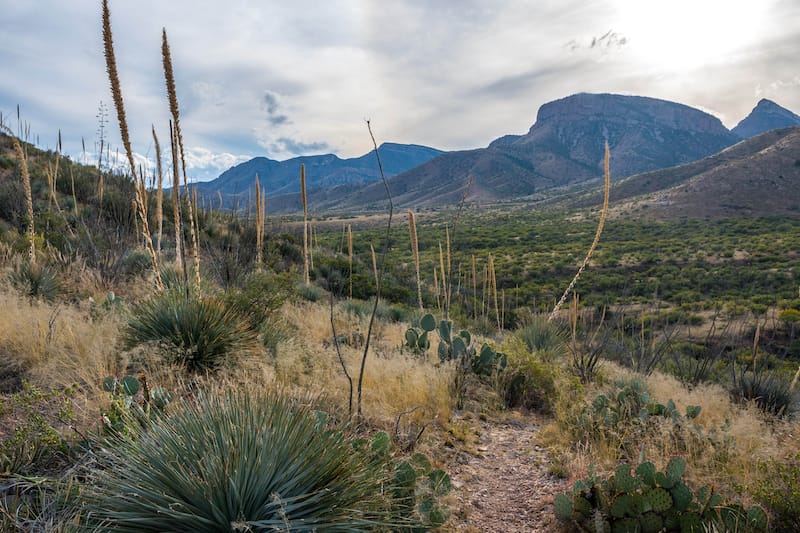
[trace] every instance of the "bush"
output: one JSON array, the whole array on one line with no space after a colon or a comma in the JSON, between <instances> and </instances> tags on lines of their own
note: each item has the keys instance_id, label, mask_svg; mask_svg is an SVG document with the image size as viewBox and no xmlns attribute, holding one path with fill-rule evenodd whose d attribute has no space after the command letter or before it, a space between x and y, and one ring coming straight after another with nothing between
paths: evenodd
<instances>
[{"instance_id":1,"label":"bush","mask_svg":"<svg viewBox=\"0 0 800 533\"><path fill-rule=\"evenodd\" d=\"M222 365L228 356L251 353L257 345L257 333L243 316L223 301L211 296L201 299L194 296L186 297L178 291L171 290L155 295L134 309L132 316L122 333L123 346L127 349L143 344L151 343L161 348L166 359L171 363L178 363L190 371L212 370Z\"/></svg>"},{"instance_id":2,"label":"bush","mask_svg":"<svg viewBox=\"0 0 800 533\"><path fill-rule=\"evenodd\" d=\"M317 286L313 285L306 285L303 283L299 283L295 285L295 287L297 292L301 298L307 301L314 302L321 300L324 294L324 290Z\"/></svg>"},{"instance_id":3,"label":"bush","mask_svg":"<svg viewBox=\"0 0 800 533\"><path fill-rule=\"evenodd\" d=\"M52 301L57 297L61 290L61 283L54 272L46 266L36 263L31 263L28 261L22 261L15 267L10 276L12 285L16 288L24 295L32 299L42 299L46 301Z\"/></svg>"},{"instance_id":4,"label":"bush","mask_svg":"<svg viewBox=\"0 0 800 533\"><path fill-rule=\"evenodd\" d=\"M565 345L565 337L562 330L555 323L548 321L546 316L536 315L525 321L524 325L516 331L516 336L523 340L531 352L543 352L559 355L563 353Z\"/></svg>"},{"instance_id":5,"label":"bush","mask_svg":"<svg viewBox=\"0 0 800 533\"><path fill-rule=\"evenodd\" d=\"M268 393L259 397L240 390L220 397L202 396L172 416L157 421L137 440L116 440L101 459L106 467L99 472L89 506L100 531L264 531L372 531L380 524L401 523L403 518L392 515L392 484L383 471L383 463L375 464L366 453L357 452L355 442L338 431L326 431L324 421L308 407L300 406L278 393Z\"/></svg>"},{"instance_id":6,"label":"bush","mask_svg":"<svg viewBox=\"0 0 800 533\"><path fill-rule=\"evenodd\" d=\"M499 391L507 406L538 410L547 413L552 413L559 398L565 394L577 393L580 386L574 378L566 373L559 364L546 358L540 351L531 352L526 349L526 343L519 339L513 338L505 342L501 347L502 352L506 354L508 363L506 370L499 377L498 383Z\"/></svg>"},{"instance_id":7,"label":"bush","mask_svg":"<svg viewBox=\"0 0 800 533\"><path fill-rule=\"evenodd\" d=\"M759 408L765 412L777 416L786 416L794 412L796 401L796 395L791 389L789 381L774 372L759 371L742 373L730 391L737 400L754 401Z\"/></svg>"},{"instance_id":8,"label":"bush","mask_svg":"<svg viewBox=\"0 0 800 533\"><path fill-rule=\"evenodd\" d=\"M771 459L759 462L758 469L762 477L752 489L753 497L764 505L771 511L773 518L772 524L774 531L800 531L800 453L783 460Z\"/></svg>"}]
</instances>

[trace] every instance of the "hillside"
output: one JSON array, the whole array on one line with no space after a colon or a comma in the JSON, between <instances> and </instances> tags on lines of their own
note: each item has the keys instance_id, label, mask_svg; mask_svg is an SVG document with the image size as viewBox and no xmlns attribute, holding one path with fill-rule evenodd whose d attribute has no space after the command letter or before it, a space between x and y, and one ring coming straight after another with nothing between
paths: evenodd
<instances>
[{"instance_id":1,"label":"hillside","mask_svg":"<svg viewBox=\"0 0 800 533\"><path fill-rule=\"evenodd\" d=\"M300 165L304 164L306 168L307 190L326 189L342 185L365 183L381 179L374 152L370 151L364 155L356 158L342 159L333 154L296 157L285 161L278 161L263 157L258 157L230 168L213 181L198 183L198 189L201 195L216 197L219 190L225 200L226 205L230 207L237 195L243 195L246 201L247 190L252 190L255 176L258 175L261 186L265 188L269 203L271 197L299 192ZM384 143L378 148L385 176L393 176L429 160L444 152L427 146Z\"/></svg>"},{"instance_id":2,"label":"hillside","mask_svg":"<svg viewBox=\"0 0 800 533\"><path fill-rule=\"evenodd\" d=\"M617 178L645 171L668 167L696 160L715 153L739 140L718 119L706 113L681 104L646 97L581 93L543 105L539 110L536 121L527 134L519 136L507 135L491 143L487 148L447 153L395 177L389 182L393 198L398 205L415 206L454 204L458 202L469 179L474 180L468 197L475 201L489 201L531 195L547 189L585 181L601 175L604 143L607 138L611 149L613 174ZM332 192L329 204L351 207L375 205L385 196L382 186L372 185L353 193L349 191Z\"/></svg>"},{"instance_id":3,"label":"hillside","mask_svg":"<svg viewBox=\"0 0 800 533\"><path fill-rule=\"evenodd\" d=\"M730 216L764 216L797 214L800 209L800 127L770 131L743 141L712 156L680 166L631 176L614 184L611 195L612 212L629 216L634 215L661 218L689 217L694 218ZM598 189L588 193L581 193L564 204L571 208L598 204L602 197Z\"/></svg>"}]
</instances>

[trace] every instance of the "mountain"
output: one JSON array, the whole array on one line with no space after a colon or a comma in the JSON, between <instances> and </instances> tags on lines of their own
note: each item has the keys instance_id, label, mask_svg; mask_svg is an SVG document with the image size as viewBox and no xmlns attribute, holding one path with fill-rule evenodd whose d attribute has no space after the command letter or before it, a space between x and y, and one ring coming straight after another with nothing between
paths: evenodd
<instances>
[{"instance_id":1,"label":"mountain","mask_svg":"<svg viewBox=\"0 0 800 533\"><path fill-rule=\"evenodd\" d=\"M772 130L742 141L712 156L680 166L634 175L613 184L610 195L613 214L623 217L694 218L725 216L762 216L800 214L800 127ZM564 207L571 208L597 205L602 202L602 191L595 190L580 194L566 201Z\"/></svg>"},{"instance_id":2,"label":"mountain","mask_svg":"<svg viewBox=\"0 0 800 533\"><path fill-rule=\"evenodd\" d=\"M254 177L258 174L260 185L265 188L268 198L278 195L300 192L300 165L305 164L307 190L332 188L338 186L380 180L380 175L374 151L356 158L342 159L332 154L297 157L281 162L263 157L257 157L227 170L214 180L197 184L199 194L207 196L216 196L219 191L226 200L226 206L230 204L237 195L245 194L254 187ZM433 148L410 144L383 143L378 149L384 172L387 177L400 173L427 161L443 152Z\"/></svg>"},{"instance_id":3,"label":"mountain","mask_svg":"<svg viewBox=\"0 0 800 533\"><path fill-rule=\"evenodd\" d=\"M770 130L800 125L800 116L784 108L772 101L767 99L762 99L746 118L739 122L737 126L732 129L732 132L742 138L748 138Z\"/></svg>"},{"instance_id":4,"label":"mountain","mask_svg":"<svg viewBox=\"0 0 800 533\"><path fill-rule=\"evenodd\" d=\"M457 204L471 179L469 200L488 201L536 194L545 189L582 182L601 175L605 140L610 144L612 176L618 178L654 169L669 167L703 158L737 142L739 138L724 127L718 119L702 111L680 104L647 97L581 93L545 104L539 109L536 121L526 135L506 135L491 143L487 148L446 153L389 180L393 199L397 205L416 205ZM328 204L354 208L377 205L386 198L382 185L371 184L354 193L332 194Z\"/></svg>"}]
</instances>

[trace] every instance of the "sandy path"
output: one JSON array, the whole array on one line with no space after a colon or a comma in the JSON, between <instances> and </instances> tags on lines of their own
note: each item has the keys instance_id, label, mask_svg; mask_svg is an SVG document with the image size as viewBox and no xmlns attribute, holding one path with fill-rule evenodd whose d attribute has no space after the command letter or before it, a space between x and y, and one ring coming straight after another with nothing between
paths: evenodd
<instances>
[{"instance_id":1,"label":"sandy path","mask_svg":"<svg viewBox=\"0 0 800 533\"><path fill-rule=\"evenodd\" d=\"M476 454L460 454L455 465L449 469L454 486L458 509L450 523L456 531L512 533L523 532L546 532L558 530L558 523L554 516L552 504L554 493L567 491L567 483L549 474L547 451L537 444L537 434L545 419L534 415L523 415L496 421L481 422L479 426L479 442Z\"/></svg>"}]
</instances>

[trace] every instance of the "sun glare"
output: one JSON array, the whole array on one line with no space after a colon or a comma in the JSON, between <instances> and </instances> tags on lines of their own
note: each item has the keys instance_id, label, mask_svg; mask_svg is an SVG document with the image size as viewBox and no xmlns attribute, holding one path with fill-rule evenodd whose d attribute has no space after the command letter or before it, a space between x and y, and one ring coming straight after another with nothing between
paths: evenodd
<instances>
[{"instance_id":1,"label":"sun glare","mask_svg":"<svg viewBox=\"0 0 800 533\"><path fill-rule=\"evenodd\" d=\"M690 70L711 64L728 62L734 54L745 49L758 38L765 13L769 5L769 1L735 0L675 0L667 1L617 0L619 30L627 39L629 52L655 69L678 70Z\"/></svg>"}]
</instances>

